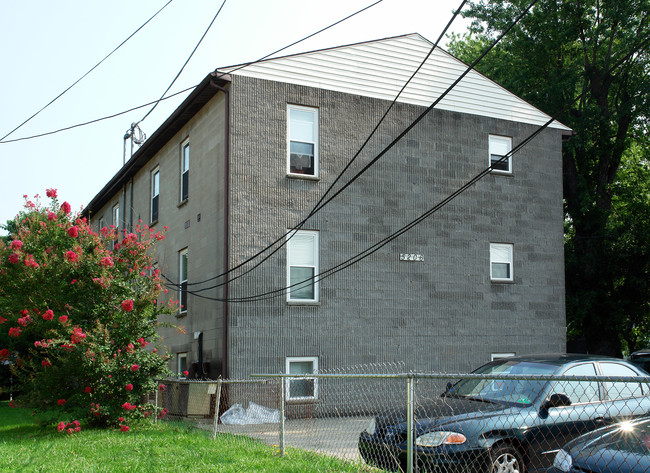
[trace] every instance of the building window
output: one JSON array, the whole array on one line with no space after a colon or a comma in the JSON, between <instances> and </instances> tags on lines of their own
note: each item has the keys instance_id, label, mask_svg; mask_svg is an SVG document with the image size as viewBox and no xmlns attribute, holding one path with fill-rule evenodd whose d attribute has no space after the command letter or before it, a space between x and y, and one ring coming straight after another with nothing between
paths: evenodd
<instances>
[{"instance_id":1,"label":"building window","mask_svg":"<svg viewBox=\"0 0 650 473\"><path fill-rule=\"evenodd\" d=\"M489 135L489 162L493 172L497 173L510 174L512 173L512 155L502 160L502 158L512 151L512 138L503 136Z\"/></svg>"},{"instance_id":2,"label":"building window","mask_svg":"<svg viewBox=\"0 0 650 473\"><path fill-rule=\"evenodd\" d=\"M317 280L318 270L318 232L312 231L296 231L288 234L287 253L287 285L289 288L287 295L287 301L318 301L318 284Z\"/></svg>"},{"instance_id":3,"label":"building window","mask_svg":"<svg viewBox=\"0 0 650 473\"><path fill-rule=\"evenodd\" d=\"M102 229L106 227L106 225L104 217L102 217L99 219L98 228L98 232L101 233Z\"/></svg>"},{"instance_id":4,"label":"building window","mask_svg":"<svg viewBox=\"0 0 650 473\"><path fill-rule=\"evenodd\" d=\"M186 140L181 146L181 202L187 200L189 196L189 177L190 155L190 147L189 140Z\"/></svg>"},{"instance_id":5,"label":"building window","mask_svg":"<svg viewBox=\"0 0 650 473\"><path fill-rule=\"evenodd\" d=\"M178 353L177 356L177 373L179 378L184 378L186 377L185 373L187 370L187 353Z\"/></svg>"},{"instance_id":6,"label":"building window","mask_svg":"<svg viewBox=\"0 0 650 473\"><path fill-rule=\"evenodd\" d=\"M494 361L516 356L517 355L513 352L501 352L497 353L491 353L490 361Z\"/></svg>"},{"instance_id":7,"label":"building window","mask_svg":"<svg viewBox=\"0 0 650 473\"><path fill-rule=\"evenodd\" d=\"M289 105L288 108L288 173L309 176L318 176L318 109Z\"/></svg>"},{"instance_id":8,"label":"building window","mask_svg":"<svg viewBox=\"0 0 650 473\"><path fill-rule=\"evenodd\" d=\"M288 401L297 400L314 400L318 398L318 380L315 378L302 377L300 378L288 378L286 386L286 396ZM318 373L318 357L286 357L286 373L294 375L314 374Z\"/></svg>"},{"instance_id":9,"label":"building window","mask_svg":"<svg viewBox=\"0 0 650 473\"><path fill-rule=\"evenodd\" d=\"M179 311L181 315L187 313L188 307L188 251L189 250L185 249L179 252L179 305L180 303Z\"/></svg>"},{"instance_id":10,"label":"building window","mask_svg":"<svg viewBox=\"0 0 650 473\"><path fill-rule=\"evenodd\" d=\"M158 221L159 213L159 202L160 180L160 176L159 169L157 168L151 172L151 222L153 223Z\"/></svg>"},{"instance_id":11,"label":"building window","mask_svg":"<svg viewBox=\"0 0 650 473\"><path fill-rule=\"evenodd\" d=\"M115 233L115 237L111 245L114 250L115 246L119 241L120 219L120 208L118 203L113 206L112 211L112 225L114 228Z\"/></svg>"},{"instance_id":12,"label":"building window","mask_svg":"<svg viewBox=\"0 0 650 473\"><path fill-rule=\"evenodd\" d=\"M495 243L490 243L490 275L492 281L513 281L513 244Z\"/></svg>"}]
</instances>

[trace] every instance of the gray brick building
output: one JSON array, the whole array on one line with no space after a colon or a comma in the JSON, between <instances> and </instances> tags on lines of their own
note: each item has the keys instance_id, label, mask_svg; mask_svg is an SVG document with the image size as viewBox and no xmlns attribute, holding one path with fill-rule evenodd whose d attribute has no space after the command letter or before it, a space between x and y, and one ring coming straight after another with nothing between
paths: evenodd
<instances>
[{"instance_id":1,"label":"gray brick building","mask_svg":"<svg viewBox=\"0 0 650 473\"><path fill-rule=\"evenodd\" d=\"M253 373L324 371L354 365L399 361L412 370L466 371L498 355L564 351L565 331L561 142L570 130L556 121L504 163L497 160L539 128L549 117L478 73L472 72L408 133L354 180L356 176L436 99L467 66L438 48L400 97L368 144L355 156L406 81L424 59L433 45L416 34L268 60L241 68L223 68L209 75L119 171L85 209L95 226L115 224L128 229L140 220L157 228L169 227L165 239L157 244L157 266L178 288L169 294L185 303L174 322L185 327L187 334L162 328L163 341L173 355L172 370L198 372L201 358L207 376L241 378ZM395 239L385 239L425 214L493 163L494 169L467 190ZM312 384L293 383L292 398L318 397ZM292 231L325 195L333 199L304 222L294 236ZM255 256L276 240L271 250Z\"/></svg>"}]
</instances>

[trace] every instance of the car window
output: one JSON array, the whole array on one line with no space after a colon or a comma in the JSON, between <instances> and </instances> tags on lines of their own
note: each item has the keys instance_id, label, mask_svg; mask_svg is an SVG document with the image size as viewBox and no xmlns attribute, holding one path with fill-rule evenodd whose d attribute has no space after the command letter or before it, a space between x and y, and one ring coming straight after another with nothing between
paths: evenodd
<instances>
[{"instance_id":1,"label":"car window","mask_svg":"<svg viewBox=\"0 0 650 473\"><path fill-rule=\"evenodd\" d=\"M608 381L604 383L608 398L613 400L620 399L625 399L643 396L643 391L642 384L637 382L612 382ZM640 375L627 366L619 363L605 362L601 362L600 367L601 371L604 376L619 377L635 377ZM646 393L648 389L646 383L646 387Z\"/></svg>"},{"instance_id":2,"label":"car window","mask_svg":"<svg viewBox=\"0 0 650 473\"><path fill-rule=\"evenodd\" d=\"M593 402L600 401L598 381L558 381L555 386L554 392L566 394L570 399L572 404ZM590 363L586 363L568 368L562 375L565 376L595 376L596 372L594 364Z\"/></svg>"}]
</instances>

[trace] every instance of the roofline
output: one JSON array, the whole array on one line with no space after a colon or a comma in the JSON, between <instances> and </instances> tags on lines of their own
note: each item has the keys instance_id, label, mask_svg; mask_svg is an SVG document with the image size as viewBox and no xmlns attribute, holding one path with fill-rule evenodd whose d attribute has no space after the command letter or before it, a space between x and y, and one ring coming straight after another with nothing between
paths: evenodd
<instances>
[{"instance_id":1,"label":"roofline","mask_svg":"<svg viewBox=\"0 0 650 473\"><path fill-rule=\"evenodd\" d=\"M205 104L219 93L220 89L232 81L230 75L221 73L220 74L210 73L200 82L188 96L163 123L143 144L102 189L95 196L82 211L82 216L88 218L101 209L129 179L135 175L184 125L188 123Z\"/></svg>"}]
</instances>

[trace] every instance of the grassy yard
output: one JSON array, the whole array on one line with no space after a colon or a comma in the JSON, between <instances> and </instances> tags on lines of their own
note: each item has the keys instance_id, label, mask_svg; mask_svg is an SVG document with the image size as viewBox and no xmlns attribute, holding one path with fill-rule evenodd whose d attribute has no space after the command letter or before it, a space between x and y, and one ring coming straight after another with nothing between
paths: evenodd
<instances>
[{"instance_id":1,"label":"grassy yard","mask_svg":"<svg viewBox=\"0 0 650 473\"><path fill-rule=\"evenodd\" d=\"M0 406L0 472L105 472L109 473L130 472L182 472L267 472L271 473L290 472L347 472L372 471L368 467L298 450L288 450L285 458L277 455L277 449L259 442L220 434L215 441L204 433L163 422L156 424L145 422L132 426L131 431L84 429L77 434L69 435L57 432L54 426L44 427L37 425L27 409L11 409L5 401Z\"/></svg>"}]
</instances>

